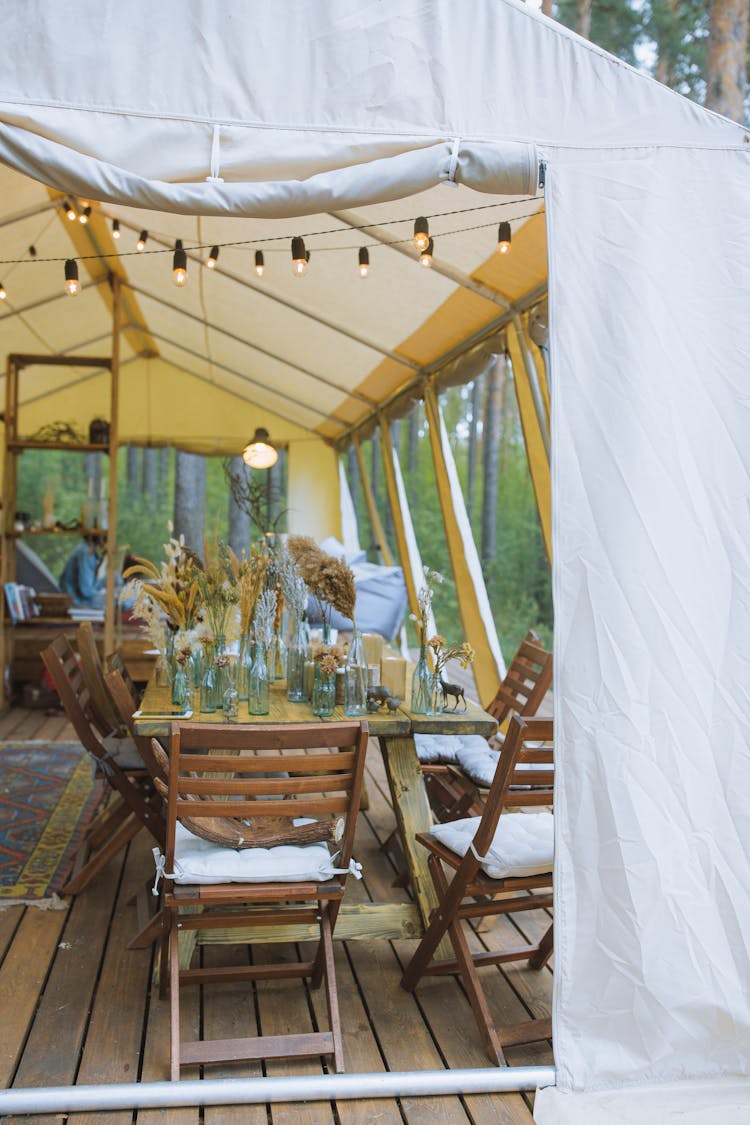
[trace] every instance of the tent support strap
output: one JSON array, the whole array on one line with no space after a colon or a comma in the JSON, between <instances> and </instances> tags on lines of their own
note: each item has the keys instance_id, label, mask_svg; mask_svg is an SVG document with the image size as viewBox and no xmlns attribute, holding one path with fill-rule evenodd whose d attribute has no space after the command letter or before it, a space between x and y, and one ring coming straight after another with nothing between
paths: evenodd
<instances>
[{"instance_id":1,"label":"tent support strap","mask_svg":"<svg viewBox=\"0 0 750 1125\"><path fill-rule=\"evenodd\" d=\"M555 1084L555 1069L548 1066L529 1066L431 1071L319 1075L267 1078L224 1079L20 1089L0 1091L0 1116L24 1114L65 1113L187 1106L257 1104L284 1102L347 1100L384 1097L459 1095L528 1091Z\"/></svg>"}]
</instances>

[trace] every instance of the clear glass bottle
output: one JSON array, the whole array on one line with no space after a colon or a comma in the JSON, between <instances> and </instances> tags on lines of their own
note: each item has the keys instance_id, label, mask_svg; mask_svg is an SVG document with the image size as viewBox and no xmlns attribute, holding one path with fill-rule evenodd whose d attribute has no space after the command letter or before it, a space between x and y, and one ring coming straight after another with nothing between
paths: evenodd
<instances>
[{"instance_id":1,"label":"clear glass bottle","mask_svg":"<svg viewBox=\"0 0 750 1125\"><path fill-rule=\"evenodd\" d=\"M256 643L255 656L250 670L248 688L248 710L250 715L268 715L270 707L270 696L266 646Z\"/></svg>"},{"instance_id":2,"label":"clear glass bottle","mask_svg":"<svg viewBox=\"0 0 750 1125\"><path fill-rule=\"evenodd\" d=\"M417 714L430 714L432 703L432 675L428 664L426 644L421 643L419 658L413 676L411 694L411 712Z\"/></svg>"},{"instance_id":3,"label":"clear glass bottle","mask_svg":"<svg viewBox=\"0 0 750 1125\"><path fill-rule=\"evenodd\" d=\"M239 696L237 684L238 663L233 661L227 669L227 683L224 691L223 700L223 715L224 721L229 722L237 721L239 714Z\"/></svg>"},{"instance_id":4,"label":"clear glass bottle","mask_svg":"<svg viewBox=\"0 0 750 1125\"><path fill-rule=\"evenodd\" d=\"M321 669L320 664L315 662L312 702L313 714L320 717L329 717L333 715L335 704L335 673L326 673Z\"/></svg>"},{"instance_id":5,"label":"clear glass bottle","mask_svg":"<svg viewBox=\"0 0 750 1125\"><path fill-rule=\"evenodd\" d=\"M179 663L178 661L172 683L172 694L171 698L172 706L183 709L187 708L189 696L190 684L186 663Z\"/></svg>"},{"instance_id":6,"label":"clear glass bottle","mask_svg":"<svg viewBox=\"0 0 750 1125\"><path fill-rule=\"evenodd\" d=\"M307 641L304 624L301 619L295 622L295 629L287 651L287 700L297 702L304 701L306 697L304 686L304 668L307 651Z\"/></svg>"},{"instance_id":7,"label":"clear glass bottle","mask_svg":"<svg viewBox=\"0 0 750 1125\"><path fill-rule=\"evenodd\" d=\"M206 644L204 651L203 672L200 690L200 712L211 713L216 712L216 681L213 645Z\"/></svg>"},{"instance_id":8,"label":"clear glass bottle","mask_svg":"<svg viewBox=\"0 0 750 1125\"><path fill-rule=\"evenodd\" d=\"M367 663L363 640L360 632L355 627L346 661L344 673L344 713L348 716L361 716L367 713L366 699L367 683Z\"/></svg>"},{"instance_id":9,"label":"clear glass bottle","mask_svg":"<svg viewBox=\"0 0 750 1125\"><path fill-rule=\"evenodd\" d=\"M248 699L248 689L249 675L252 664L254 652L254 634L249 630L241 639L237 667L236 684L240 701Z\"/></svg>"},{"instance_id":10,"label":"clear glass bottle","mask_svg":"<svg viewBox=\"0 0 750 1125\"><path fill-rule=\"evenodd\" d=\"M438 670L432 673L430 683L430 706L426 714L431 715L440 715L443 711L443 698L441 682L441 674Z\"/></svg>"}]
</instances>

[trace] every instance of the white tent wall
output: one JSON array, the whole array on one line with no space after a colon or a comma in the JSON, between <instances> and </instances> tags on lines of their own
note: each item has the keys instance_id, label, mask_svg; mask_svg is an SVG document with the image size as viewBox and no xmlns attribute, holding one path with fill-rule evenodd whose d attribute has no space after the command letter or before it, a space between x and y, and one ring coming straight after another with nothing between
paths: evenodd
<instances>
[{"instance_id":1,"label":"white tent wall","mask_svg":"<svg viewBox=\"0 0 750 1125\"><path fill-rule=\"evenodd\" d=\"M555 966L554 1041L559 1090L546 1096L540 1122L562 1120L548 1107L571 1092L690 1078L747 1075L750 1068L750 806L750 697L747 690L750 623L750 413L747 389L750 366L750 207L747 152L652 148L637 152L552 153L548 178L553 431L556 771Z\"/></svg>"}]
</instances>

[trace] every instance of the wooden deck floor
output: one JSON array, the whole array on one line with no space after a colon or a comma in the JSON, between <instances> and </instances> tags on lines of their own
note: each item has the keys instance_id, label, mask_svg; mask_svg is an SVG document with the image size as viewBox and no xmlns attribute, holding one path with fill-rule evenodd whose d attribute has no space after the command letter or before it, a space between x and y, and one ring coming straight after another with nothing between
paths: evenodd
<instances>
[{"instance_id":1,"label":"wooden deck floor","mask_svg":"<svg viewBox=\"0 0 750 1125\"><path fill-rule=\"evenodd\" d=\"M3 1088L152 1081L168 1079L168 1009L151 985L153 950L126 950L137 926L132 895L154 871L149 839L142 832L90 887L60 911L17 906L0 911L0 1078ZM414 941L337 941L337 965L348 1072L365 1072L488 1066L466 997L454 978L428 978L412 996L399 987L400 974L414 947ZM532 1125L532 1096L516 1095L386 1099L288 1105L224 1107L69 1115L69 1125L156 1125L157 1121L178 1125L282 1125L426 1123ZM254 1025L264 1034L315 1029L319 1015L325 1027L323 998L299 981L261 983L254 994L239 994L235 985L213 990L202 1000L197 991L185 997L184 1017L214 1036L254 1033ZM369 810L360 816L355 854L365 869L361 884L350 879L347 894L365 900L406 896L392 886L395 872L379 847L394 825L382 763L376 744L371 744L368 760ZM550 1014L552 972L535 973L510 965L488 971L487 991L501 1022ZM0 719L0 740L74 738L67 721L15 708ZM312 1060L210 1067L211 1077L321 1073L321 1062ZM551 1065L551 1045L540 1043L507 1051L510 1064ZM502 918L491 932L477 935L475 941L494 948L516 943L518 934L510 920ZM544 931L550 919L541 912L527 912L517 925L529 939ZM254 951L255 957L297 957L297 949L277 946ZM206 962L223 963L234 951L216 947L201 951ZM30 1116L24 1122L59 1122L65 1118Z\"/></svg>"}]
</instances>

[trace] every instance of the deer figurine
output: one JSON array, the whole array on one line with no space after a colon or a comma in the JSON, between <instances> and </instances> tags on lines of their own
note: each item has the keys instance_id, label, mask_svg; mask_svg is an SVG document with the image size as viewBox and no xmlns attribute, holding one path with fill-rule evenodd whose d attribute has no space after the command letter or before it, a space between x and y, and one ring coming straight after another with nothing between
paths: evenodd
<instances>
[{"instance_id":1,"label":"deer figurine","mask_svg":"<svg viewBox=\"0 0 750 1125\"><path fill-rule=\"evenodd\" d=\"M443 700L443 708L446 709L447 696L451 696L454 700L454 704L451 710L456 711L458 707L459 700L462 700L464 705L463 709L467 711L467 705L463 688L459 685L446 682L440 676L440 683Z\"/></svg>"}]
</instances>

